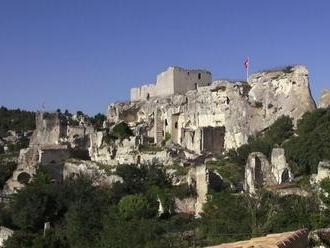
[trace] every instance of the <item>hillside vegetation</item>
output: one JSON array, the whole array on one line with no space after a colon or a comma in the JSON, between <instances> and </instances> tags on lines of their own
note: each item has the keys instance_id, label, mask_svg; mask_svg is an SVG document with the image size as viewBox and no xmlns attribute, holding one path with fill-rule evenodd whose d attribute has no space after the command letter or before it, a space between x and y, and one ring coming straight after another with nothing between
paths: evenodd
<instances>
[{"instance_id":1,"label":"hillside vegetation","mask_svg":"<svg viewBox=\"0 0 330 248\"><path fill-rule=\"evenodd\" d=\"M253 197L244 193L238 193L229 186L210 192L208 202L204 208L204 213L199 220L190 215L175 214L173 210L175 197L180 199L197 195L192 188L184 186L173 186L169 177L162 166L149 166L123 165L118 168L116 173L124 179L123 183L117 182L111 188L96 186L90 178L82 176L66 179L63 184L53 184L46 172L40 170L34 180L11 199L9 205L0 205L0 225L9 227L15 230L14 235L5 242L5 247L48 247L52 248L63 247L79 247L83 248L94 247L150 247L201 247L250 238L267 234L307 228L314 229L330 226L330 202L328 196L330 192L330 179L321 182L322 191L318 195L311 190L308 197L292 195L281 197L272 192L261 190ZM210 164L211 168L224 175L224 179L233 184L238 184L244 177L244 167L249 152L259 151L270 157L272 147L284 147L291 168L295 175L307 178L315 171L320 160L330 159L330 108L306 113L299 122L295 131L289 117L283 116L261 134L250 138L249 143L235 150L231 151L218 161ZM43 235L44 222L51 222L51 228ZM162 202L164 213L158 216L158 200ZM320 208L322 199L325 208Z\"/></svg>"}]
</instances>

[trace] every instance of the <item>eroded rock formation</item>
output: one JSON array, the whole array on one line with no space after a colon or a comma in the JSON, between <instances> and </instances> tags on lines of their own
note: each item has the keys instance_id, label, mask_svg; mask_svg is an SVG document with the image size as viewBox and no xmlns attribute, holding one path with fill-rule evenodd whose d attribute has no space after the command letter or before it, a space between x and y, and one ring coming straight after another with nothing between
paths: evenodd
<instances>
[{"instance_id":1,"label":"eroded rock formation","mask_svg":"<svg viewBox=\"0 0 330 248\"><path fill-rule=\"evenodd\" d=\"M0 247L3 247L4 240L5 242L9 237L13 235L14 231L13 233L13 230L10 229L2 226L0 226Z\"/></svg>"},{"instance_id":2,"label":"eroded rock formation","mask_svg":"<svg viewBox=\"0 0 330 248\"><path fill-rule=\"evenodd\" d=\"M320 97L320 102L319 107L321 108L325 108L330 107L330 90L323 90Z\"/></svg>"},{"instance_id":3,"label":"eroded rock formation","mask_svg":"<svg viewBox=\"0 0 330 248\"><path fill-rule=\"evenodd\" d=\"M292 180L290 170L286 161L283 148L273 148L271 156L271 162L269 162L267 158L263 153L259 152L255 152L251 153L248 157L247 162L245 169L245 174L244 187L245 191L251 193L255 193L257 189L260 189L265 187L269 187L281 184L288 183Z\"/></svg>"},{"instance_id":4,"label":"eroded rock formation","mask_svg":"<svg viewBox=\"0 0 330 248\"><path fill-rule=\"evenodd\" d=\"M307 68L303 66L294 66L279 70L262 72L251 75L248 83L244 82L216 81L209 86L200 87L180 95L173 95L165 97L156 97L141 101L113 104L108 107L107 116L109 123L115 123L122 120L134 127L141 123L146 123L145 133L146 139L158 145L168 136L175 143L200 154L206 152L221 153L225 150L238 147L246 143L249 136L261 131L270 125L282 115L287 115L293 118L294 124L307 111L315 110L315 103L310 93Z\"/></svg>"}]
</instances>

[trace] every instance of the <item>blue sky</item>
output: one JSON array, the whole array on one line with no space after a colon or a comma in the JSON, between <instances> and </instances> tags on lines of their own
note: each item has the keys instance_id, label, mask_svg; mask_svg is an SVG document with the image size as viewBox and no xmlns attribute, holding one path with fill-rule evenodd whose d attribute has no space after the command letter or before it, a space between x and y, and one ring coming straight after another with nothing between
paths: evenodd
<instances>
[{"instance_id":1,"label":"blue sky","mask_svg":"<svg viewBox=\"0 0 330 248\"><path fill-rule=\"evenodd\" d=\"M73 112L80 110L90 114L105 112L108 103L129 99L129 88L147 82L153 82L157 74L171 65L176 65L189 68L204 68L212 71L214 79L227 78L236 79L245 78L242 63L244 56L250 56L250 72L292 64L306 64L310 72L310 81L313 95L317 101L322 88L330 88L330 30L330 0L307 1L297 0L164 0L15 0L0 0L0 104L12 108L20 108L32 110L40 109L44 101L47 110L68 109Z\"/></svg>"}]
</instances>

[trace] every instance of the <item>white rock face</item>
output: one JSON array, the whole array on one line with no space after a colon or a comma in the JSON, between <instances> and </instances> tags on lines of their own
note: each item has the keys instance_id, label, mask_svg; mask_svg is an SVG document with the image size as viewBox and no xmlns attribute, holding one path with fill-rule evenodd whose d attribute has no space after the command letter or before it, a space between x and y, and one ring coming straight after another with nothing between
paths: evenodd
<instances>
[{"instance_id":1,"label":"white rock face","mask_svg":"<svg viewBox=\"0 0 330 248\"><path fill-rule=\"evenodd\" d=\"M248 156L247 163L245 169L245 171L244 190L252 194L256 192L256 190L266 186L274 185L275 183L275 177L271 174L272 169L271 165L264 154L260 152L253 152Z\"/></svg>"},{"instance_id":2,"label":"white rock face","mask_svg":"<svg viewBox=\"0 0 330 248\"><path fill-rule=\"evenodd\" d=\"M273 186L281 184L288 183L292 180L290 169L286 161L284 150L283 148L273 148L271 156L271 162L269 162L266 156L260 152L252 152L249 156L245 167L245 171L244 190L252 194L254 194L258 188ZM297 191L297 189L286 189L282 192L289 191L286 193L291 194L294 190Z\"/></svg>"},{"instance_id":3,"label":"white rock face","mask_svg":"<svg viewBox=\"0 0 330 248\"><path fill-rule=\"evenodd\" d=\"M72 161L68 161L64 164L63 175L63 179L65 179L71 176L74 176L82 174L91 177L93 180L95 185L106 185L110 186L115 183L118 182L122 183L123 179L119 176L115 175L109 175L95 163L91 161L76 161L70 160Z\"/></svg>"},{"instance_id":4,"label":"white rock face","mask_svg":"<svg viewBox=\"0 0 330 248\"><path fill-rule=\"evenodd\" d=\"M13 235L14 231L8 228L1 226L0 227L0 247L3 247L4 240L5 242L9 237Z\"/></svg>"},{"instance_id":5,"label":"white rock face","mask_svg":"<svg viewBox=\"0 0 330 248\"><path fill-rule=\"evenodd\" d=\"M325 108L330 107L330 90L323 90L320 97L320 102L319 107L321 108Z\"/></svg>"},{"instance_id":6,"label":"white rock face","mask_svg":"<svg viewBox=\"0 0 330 248\"><path fill-rule=\"evenodd\" d=\"M273 186L285 183L289 183L292 179L290 169L286 161L285 152L283 148L273 148L271 155L271 162L268 161L267 157L263 154L259 152L254 152L248 155L247 163L245 169L245 173L244 190L250 193L255 193L257 189L262 187Z\"/></svg>"},{"instance_id":7,"label":"white rock face","mask_svg":"<svg viewBox=\"0 0 330 248\"><path fill-rule=\"evenodd\" d=\"M277 184L285 183L290 181L291 177L290 172L290 170L286 161L285 152L283 148L274 148L272 151L271 155L271 159L272 173L274 176Z\"/></svg>"},{"instance_id":8,"label":"white rock face","mask_svg":"<svg viewBox=\"0 0 330 248\"><path fill-rule=\"evenodd\" d=\"M320 161L318 165L318 172L315 176L314 178L316 183L320 183L323 179L330 178L330 161Z\"/></svg>"},{"instance_id":9,"label":"white rock face","mask_svg":"<svg viewBox=\"0 0 330 248\"><path fill-rule=\"evenodd\" d=\"M174 209L175 213L182 213L186 214L195 215L195 213L196 199L191 197L182 199L175 198L175 205Z\"/></svg>"},{"instance_id":10,"label":"white rock face","mask_svg":"<svg viewBox=\"0 0 330 248\"><path fill-rule=\"evenodd\" d=\"M4 187L3 192L3 193L7 194L11 194L16 192L25 186L25 185L20 183L18 180L19 175L22 173L26 173L30 175L31 177L36 174L37 167L36 166L39 160L39 155L38 148L33 147L29 147L25 149L21 149L20 152L18 160L18 164L16 169L13 173L12 177L8 179Z\"/></svg>"},{"instance_id":11,"label":"white rock face","mask_svg":"<svg viewBox=\"0 0 330 248\"><path fill-rule=\"evenodd\" d=\"M166 133L170 134L172 141L198 153L202 153L206 143L212 143L212 137L203 132L203 128L210 127L224 127L224 133L218 132L214 138L222 144L224 150L238 147L247 142L249 136L261 131L270 125L282 115L291 116L295 124L304 113L315 109L315 103L310 93L307 68L303 66L296 66L280 70L257 73L250 76L249 84L242 82L231 82L222 80L213 82L211 86L200 87L185 94L151 98L149 100L125 103L113 104L108 107L107 119L111 123L122 120L134 126L142 122L148 125L148 136L154 139L157 144L166 137Z\"/></svg>"},{"instance_id":12,"label":"white rock face","mask_svg":"<svg viewBox=\"0 0 330 248\"><path fill-rule=\"evenodd\" d=\"M202 213L204 204L207 202L208 184L209 184L208 171L205 165L199 165L201 166L196 166L196 182L197 200L195 206L195 211L196 215L198 215Z\"/></svg>"}]
</instances>

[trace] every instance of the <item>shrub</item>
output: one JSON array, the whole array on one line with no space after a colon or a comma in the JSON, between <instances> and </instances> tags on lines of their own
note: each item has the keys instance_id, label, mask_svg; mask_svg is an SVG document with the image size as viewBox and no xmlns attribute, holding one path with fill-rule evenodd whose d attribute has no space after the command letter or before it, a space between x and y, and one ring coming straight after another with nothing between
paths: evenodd
<instances>
[{"instance_id":1,"label":"shrub","mask_svg":"<svg viewBox=\"0 0 330 248\"><path fill-rule=\"evenodd\" d=\"M258 137L252 136L249 139L248 144L244 144L235 151L231 150L228 154L231 160L241 165L245 165L249 154L252 152L261 152L269 158L271 154L272 148L276 145L281 145L282 143L293 135L293 128L292 119L287 116L283 116L279 118L270 126L267 129L262 135Z\"/></svg>"},{"instance_id":2,"label":"shrub","mask_svg":"<svg viewBox=\"0 0 330 248\"><path fill-rule=\"evenodd\" d=\"M297 137L292 137L289 141L284 143L285 152L291 168L296 176L298 175L316 173L319 161L324 160L330 160L330 108L326 109L318 109L313 112L304 114L301 120L298 121L297 130Z\"/></svg>"},{"instance_id":3,"label":"shrub","mask_svg":"<svg viewBox=\"0 0 330 248\"><path fill-rule=\"evenodd\" d=\"M124 122L120 122L113 127L112 132L113 136L121 140L126 139L133 135L133 133L129 126Z\"/></svg>"},{"instance_id":4,"label":"shrub","mask_svg":"<svg viewBox=\"0 0 330 248\"><path fill-rule=\"evenodd\" d=\"M92 118L91 117L91 122L96 130L98 130L103 128L103 124L106 119L106 116L100 113L99 113L96 115Z\"/></svg>"},{"instance_id":5,"label":"shrub","mask_svg":"<svg viewBox=\"0 0 330 248\"><path fill-rule=\"evenodd\" d=\"M122 217L127 220L135 218L138 219L149 217L155 215L154 209L150 209L149 204L147 198L141 195L127 195L121 199L118 205L119 211Z\"/></svg>"},{"instance_id":6,"label":"shrub","mask_svg":"<svg viewBox=\"0 0 330 248\"><path fill-rule=\"evenodd\" d=\"M164 139L162 142L162 146L166 146L164 145L171 139L171 135L168 131L167 133L166 131Z\"/></svg>"},{"instance_id":7,"label":"shrub","mask_svg":"<svg viewBox=\"0 0 330 248\"><path fill-rule=\"evenodd\" d=\"M0 190L1 190L6 182L12 175L17 166L18 165L14 162L10 161L6 161L2 162L0 160Z\"/></svg>"}]
</instances>

